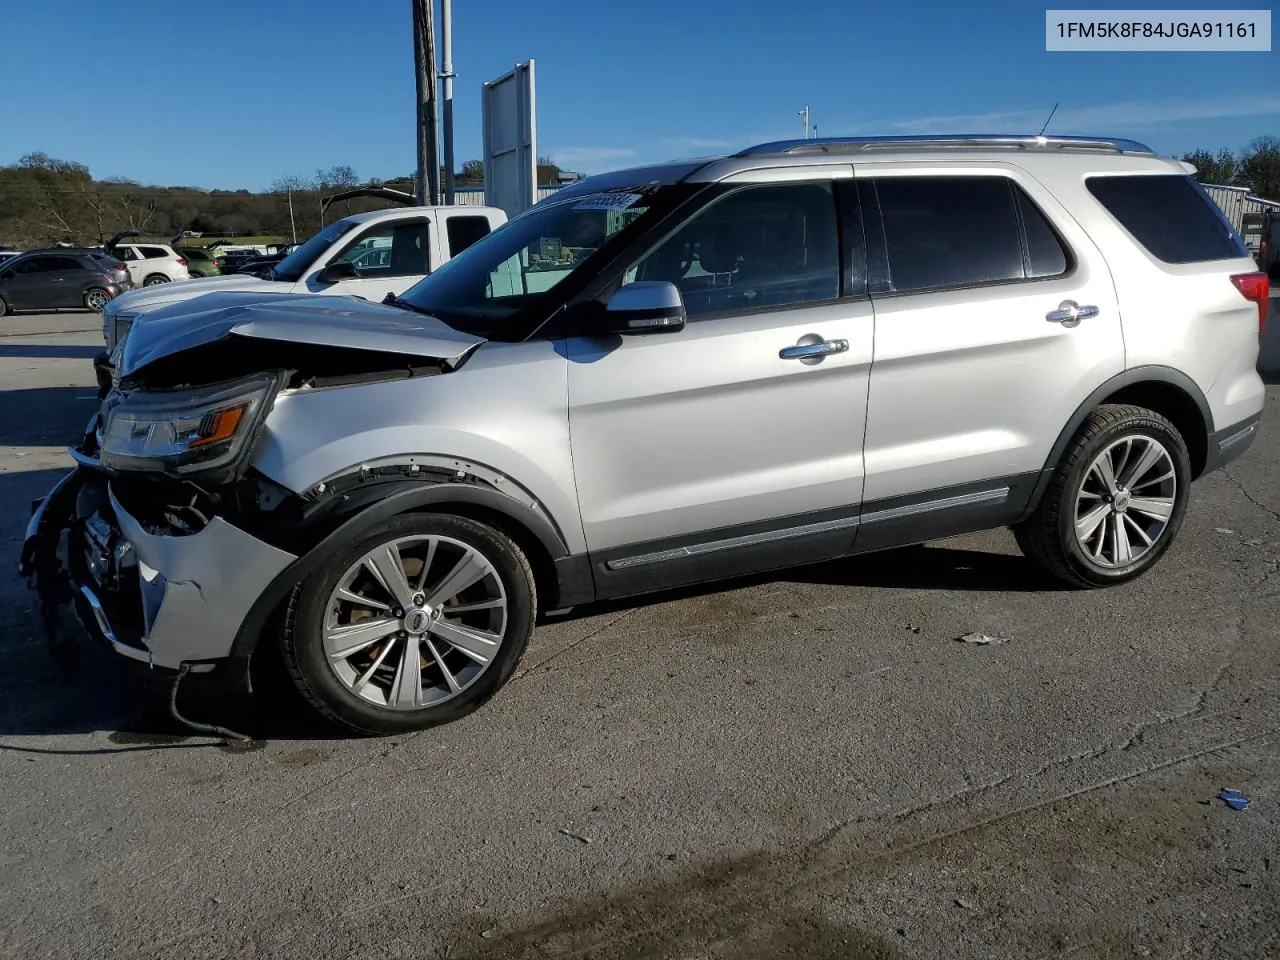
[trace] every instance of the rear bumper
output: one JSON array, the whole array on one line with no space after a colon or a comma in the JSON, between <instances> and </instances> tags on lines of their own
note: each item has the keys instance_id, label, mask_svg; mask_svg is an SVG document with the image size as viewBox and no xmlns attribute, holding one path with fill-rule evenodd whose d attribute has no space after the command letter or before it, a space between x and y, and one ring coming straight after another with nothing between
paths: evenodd
<instances>
[{"instance_id":1,"label":"rear bumper","mask_svg":"<svg viewBox=\"0 0 1280 960\"><path fill-rule=\"evenodd\" d=\"M69 601L86 632L120 656L171 671L185 664L209 664L229 658L243 620L265 587L297 557L264 543L216 515L198 532L187 534L151 532L122 505L106 476L82 467L64 477L33 511L23 548L19 572L34 579L44 607ZM66 569L52 559L63 529L68 530Z\"/></svg>"},{"instance_id":2,"label":"rear bumper","mask_svg":"<svg viewBox=\"0 0 1280 960\"><path fill-rule=\"evenodd\" d=\"M1261 412L1209 435L1205 467L1202 475L1218 470L1244 454L1256 439L1261 426Z\"/></svg>"}]
</instances>

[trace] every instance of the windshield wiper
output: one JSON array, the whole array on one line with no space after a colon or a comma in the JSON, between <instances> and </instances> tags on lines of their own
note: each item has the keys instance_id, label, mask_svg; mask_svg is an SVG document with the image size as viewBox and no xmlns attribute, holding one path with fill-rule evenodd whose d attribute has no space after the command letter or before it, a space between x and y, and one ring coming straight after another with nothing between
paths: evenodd
<instances>
[{"instance_id":1,"label":"windshield wiper","mask_svg":"<svg viewBox=\"0 0 1280 960\"><path fill-rule=\"evenodd\" d=\"M427 316L436 316L433 312L415 305L403 299L392 293L388 293L381 302L386 305L389 305Z\"/></svg>"}]
</instances>

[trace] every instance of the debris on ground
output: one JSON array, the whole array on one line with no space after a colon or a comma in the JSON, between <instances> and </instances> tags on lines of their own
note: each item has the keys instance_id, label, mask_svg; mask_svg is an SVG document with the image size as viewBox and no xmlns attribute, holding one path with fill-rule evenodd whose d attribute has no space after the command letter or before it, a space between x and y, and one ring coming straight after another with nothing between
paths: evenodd
<instances>
[{"instance_id":1,"label":"debris on ground","mask_svg":"<svg viewBox=\"0 0 1280 960\"><path fill-rule=\"evenodd\" d=\"M1230 789L1223 789L1218 795L1232 810L1242 811L1248 808L1251 801L1247 796L1238 790Z\"/></svg>"},{"instance_id":2,"label":"debris on ground","mask_svg":"<svg viewBox=\"0 0 1280 960\"><path fill-rule=\"evenodd\" d=\"M1234 529L1218 527L1220 528L1215 528L1215 532L1221 534L1230 535L1235 533Z\"/></svg>"},{"instance_id":3,"label":"debris on ground","mask_svg":"<svg viewBox=\"0 0 1280 960\"><path fill-rule=\"evenodd\" d=\"M962 897L956 897L954 902L958 906L966 910L974 910L975 908L971 902Z\"/></svg>"},{"instance_id":4,"label":"debris on ground","mask_svg":"<svg viewBox=\"0 0 1280 960\"><path fill-rule=\"evenodd\" d=\"M1010 638L994 636L979 632L970 632L956 638L957 642L961 642L969 644L980 645L1002 644L1010 642Z\"/></svg>"},{"instance_id":5,"label":"debris on ground","mask_svg":"<svg viewBox=\"0 0 1280 960\"><path fill-rule=\"evenodd\" d=\"M590 838L566 829L562 828L558 831L562 834L586 844L590 844L592 841Z\"/></svg>"}]
</instances>

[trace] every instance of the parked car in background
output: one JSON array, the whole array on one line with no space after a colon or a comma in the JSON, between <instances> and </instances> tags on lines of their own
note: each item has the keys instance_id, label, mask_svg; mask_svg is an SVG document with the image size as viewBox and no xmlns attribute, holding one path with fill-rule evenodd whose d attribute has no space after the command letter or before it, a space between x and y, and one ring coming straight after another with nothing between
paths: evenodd
<instances>
[{"instance_id":1,"label":"parked car in background","mask_svg":"<svg viewBox=\"0 0 1280 960\"><path fill-rule=\"evenodd\" d=\"M104 252L77 248L62 248L54 250L28 251L0 263L0 316L15 310L46 310L78 307L101 312L110 300L134 287L129 272L125 265Z\"/></svg>"},{"instance_id":2,"label":"parked car in background","mask_svg":"<svg viewBox=\"0 0 1280 960\"><path fill-rule=\"evenodd\" d=\"M377 301L403 292L456 255L506 222L506 214L499 208L460 205L444 207L404 207L358 214L331 223L261 275L231 274L224 261L223 275L164 287L137 290L105 311L103 331L106 349L94 362L100 392L104 395L111 382L111 355L128 329L151 312L176 302L215 292L243 291L263 294L313 294L354 295ZM376 265L363 265L362 257L374 248L389 251Z\"/></svg>"},{"instance_id":3,"label":"parked car in background","mask_svg":"<svg viewBox=\"0 0 1280 960\"><path fill-rule=\"evenodd\" d=\"M235 250L224 253L221 259L221 273L226 274L233 274L241 272L246 265L267 258L267 255L258 250Z\"/></svg>"},{"instance_id":4,"label":"parked car in background","mask_svg":"<svg viewBox=\"0 0 1280 960\"><path fill-rule=\"evenodd\" d=\"M76 463L32 516L19 572L35 575L47 625L73 597L81 624L119 655L176 676L197 666L246 679L255 644L275 644L299 693L330 720L361 733L396 733L454 720L479 707L513 677L540 613L1009 526L1028 559L1071 588L1115 587L1152 571L1177 537L1196 481L1245 453L1259 432L1266 391L1256 368L1269 287L1239 236L1184 166L1132 141L1070 137L949 137L769 142L729 156L605 173L563 188L389 302L228 292L167 306L133 327L119 354L118 380L75 453ZM56 556L65 529L74 565L64 574Z\"/></svg>"},{"instance_id":5,"label":"parked car in background","mask_svg":"<svg viewBox=\"0 0 1280 960\"><path fill-rule=\"evenodd\" d=\"M1280 211L1271 211L1264 216L1260 232L1261 238L1257 254L1257 260L1260 270L1265 271L1271 279L1280 280Z\"/></svg>"},{"instance_id":6,"label":"parked car in background","mask_svg":"<svg viewBox=\"0 0 1280 960\"><path fill-rule=\"evenodd\" d=\"M150 286L190 279L191 275L188 269L188 261L167 244L117 243L108 250L127 265L135 286Z\"/></svg>"},{"instance_id":7,"label":"parked car in background","mask_svg":"<svg viewBox=\"0 0 1280 960\"><path fill-rule=\"evenodd\" d=\"M186 261L187 270L192 278L212 277L222 275L222 266L220 260L204 248L194 247L178 247L175 252Z\"/></svg>"}]
</instances>

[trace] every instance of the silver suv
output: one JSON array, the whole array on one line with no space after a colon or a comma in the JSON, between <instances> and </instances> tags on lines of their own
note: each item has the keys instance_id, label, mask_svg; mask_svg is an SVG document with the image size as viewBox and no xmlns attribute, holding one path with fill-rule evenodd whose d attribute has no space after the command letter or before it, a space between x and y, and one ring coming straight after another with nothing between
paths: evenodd
<instances>
[{"instance_id":1,"label":"silver suv","mask_svg":"<svg viewBox=\"0 0 1280 960\"><path fill-rule=\"evenodd\" d=\"M168 672L204 671L242 679L256 647L278 643L297 687L321 713L356 732L385 733L429 726L473 711L511 677L541 612L1009 525L1030 560L1078 588L1118 584L1149 571L1175 540L1194 480L1243 453L1258 431L1265 390L1255 368L1268 288L1240 239L1184 166L1126 140L963 137L766 143L723 158L618 171L569 186L481 240L400 296L375 305L356 298L215 293L158 310L123 342L117 382L73 454L78 463L33 515L22 562L53 614L70 597L83 625L121 654ZM48 616L55 651L65 648L60 618Z\"/></svg>"}]
</instances>

